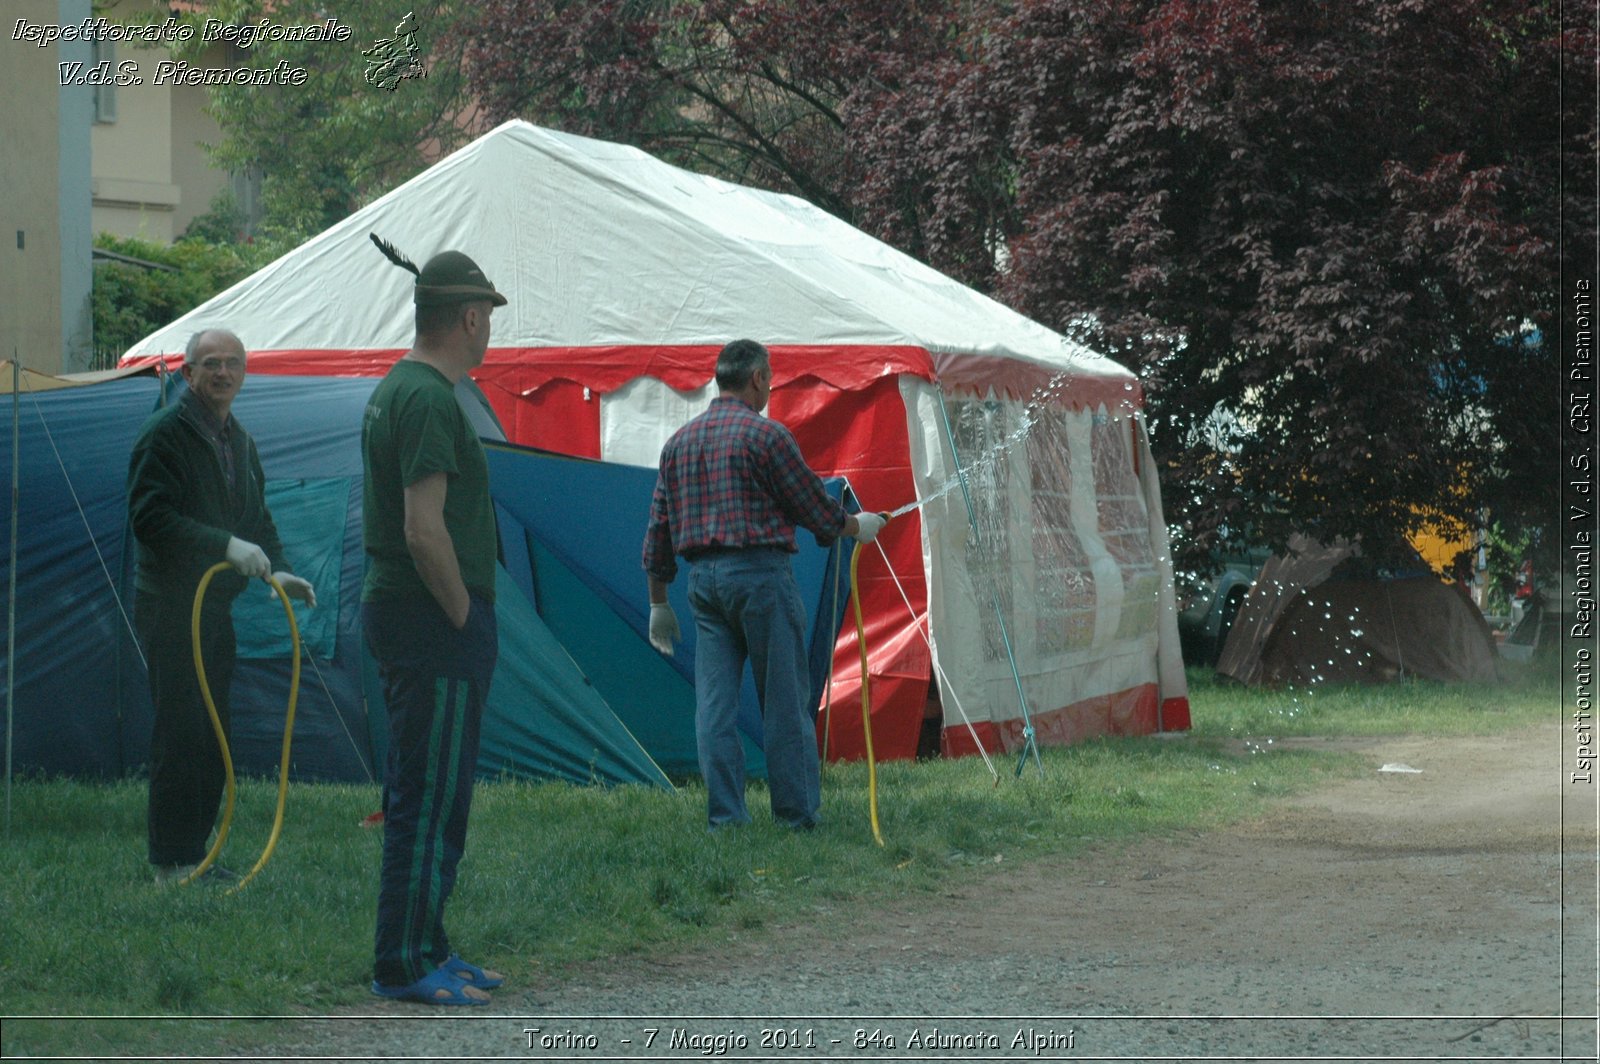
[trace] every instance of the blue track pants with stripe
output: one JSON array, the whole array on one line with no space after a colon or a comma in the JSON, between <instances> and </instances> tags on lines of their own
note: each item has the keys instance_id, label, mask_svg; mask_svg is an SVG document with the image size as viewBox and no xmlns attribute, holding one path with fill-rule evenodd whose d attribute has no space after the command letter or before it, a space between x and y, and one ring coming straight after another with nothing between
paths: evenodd
<instances>
[{"instance_id":1,"label":"blue track pants with stripe","mask_svg":"<svg viewBox=\"0 0 1600 1064\"><path fill-rule=\"evenodd\" d=\"M444 925L444 912L465 846L483 711L496 656L497 634L493 605L474 595L466 626L458 632L433 600L369 601L362 606L363 627L371 650L379 665L390 732L384 779L384 838L375 942L374 979L386 986L409 986L444 962L452 951Z\"/></svg>"}]
</instances>

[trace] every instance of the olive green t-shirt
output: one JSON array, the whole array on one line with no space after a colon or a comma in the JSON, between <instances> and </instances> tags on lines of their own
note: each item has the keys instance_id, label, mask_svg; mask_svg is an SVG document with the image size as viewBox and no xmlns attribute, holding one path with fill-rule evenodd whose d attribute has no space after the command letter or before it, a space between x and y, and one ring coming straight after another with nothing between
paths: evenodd
<instances>
[{"instance_id":1,"label":"olive green t-shirt","mask_svg":"<svg viewBox=\"0 0 1600 1064\"><path fill-rule=\"evenodd\" d=\"M464 583L470 592L493 602L497 553L496 529L485 454L445 375L420 360L398 360L373 393L365 409L362 442L365 473L364 496L364 547L369 559L361 599L389 599L428 594L406 545L404 526L404 489L429 475L442 472L448 477L443 521L451 537Z\"/></svg>"}]
</instances>

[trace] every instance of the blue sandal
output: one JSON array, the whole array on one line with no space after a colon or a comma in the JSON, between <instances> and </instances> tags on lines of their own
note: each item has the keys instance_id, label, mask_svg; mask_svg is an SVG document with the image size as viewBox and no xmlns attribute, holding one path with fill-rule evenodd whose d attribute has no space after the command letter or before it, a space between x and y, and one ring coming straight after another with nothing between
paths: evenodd
<instances>
[{"instance_id":1,"label":"blue sandal","mask_svg":"<svg viewBox=\"0 0 1600 1064\"><path fill-rule=\"evenodd\" d=\"M486 990L494 989L503 985L504 981L503 977L492 977L478 966L466 961L457 954L453 952L441 966L439 970L453 975L465 984Z\"/></svg>"},{"instance_id":2,"label":"blue sandal","mask_svg":"<svg viewBox=\"0 0 1600 1064\"><path fill-rule=\"evenodd\" d=\"M450 971L439 968L410 985L402 987L386 986L374 981L371 988L373 994L387 999L445 1006L483 1006L489 1004L488 998L475 998L468 995L465 991L473 985Z\"/></svg>"}]
</instances>

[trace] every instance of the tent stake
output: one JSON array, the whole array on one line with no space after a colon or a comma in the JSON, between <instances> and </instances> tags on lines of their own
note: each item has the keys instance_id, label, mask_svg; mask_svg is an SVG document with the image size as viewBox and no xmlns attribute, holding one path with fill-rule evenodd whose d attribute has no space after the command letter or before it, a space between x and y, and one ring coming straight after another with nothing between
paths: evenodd
<instances>
[{"instance_id":1,"label":"tent stake","mask_svg":"<svg viewBox=\"0 0 1600 1064\"><path fill-rule=\"evenodd\" d=\"M998 593L998 580L991 584L992 603L1017 691L1024 724L1024 742L1014 774L1019 779L1031 750L1037 770L1042 776L1043 770L1030 713ZM965 471L960 460L943 392L941 387L939 393L942 420L974 537L981 536L969 490Z\"/></svg>"}]
</instances>

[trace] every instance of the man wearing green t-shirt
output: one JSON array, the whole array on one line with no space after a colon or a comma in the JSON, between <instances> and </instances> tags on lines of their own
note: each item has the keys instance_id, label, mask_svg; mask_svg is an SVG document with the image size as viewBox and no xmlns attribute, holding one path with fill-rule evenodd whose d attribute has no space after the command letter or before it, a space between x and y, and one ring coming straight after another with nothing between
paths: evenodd
<instances>
[{"instance_id":1,"label":"man wearing green t-shirt","mask_svg":"<svg viewBox=\"0 0 1600 1064\"><path fill-rule=\"evenodd\" d=\"M507 303L473 261L459 251L437 254L419 271L414 291L416 332L413 347L398 361L370 397L363 422L364 540L368 563L362 594L362 624L380 671L391 737L384 777L384 836L372 990L382 997L444 1005L482 1005L502 978L462 959L450 946L442 920L465 843L483 708L498 650L494 598L497 539L484 450L454 395L454 383L484 360L493 308Z\"/></svg>"}]
</instances>

